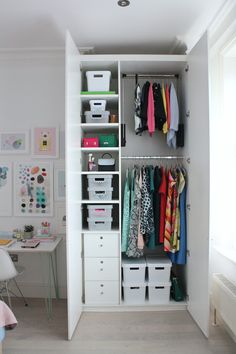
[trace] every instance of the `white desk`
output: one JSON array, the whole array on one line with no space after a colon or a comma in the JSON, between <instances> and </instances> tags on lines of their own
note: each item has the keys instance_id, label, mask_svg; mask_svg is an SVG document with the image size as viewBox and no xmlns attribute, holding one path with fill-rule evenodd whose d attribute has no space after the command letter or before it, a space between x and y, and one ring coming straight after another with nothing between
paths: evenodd
<instances>
[{"instance_id":1,"label":"white desk","mask_svg":"<svg viewBox=\"0 0 236 354\"><path fill-rule=\"evenodd\" d=\"M48 318L51 318L52 312L52 302L51 285L53 280L54 287L57 300L59 297L58 277L57 270L57 255L56 250L58 246L62 239L62 237L57 237L54 241L45 242L47 241L41 241L39 245L35 248L22 248L23 243L19 241L19 242L15 241L14 243L9 246L2 246L8 253L12 253L37 254L46 255L48 263L48 293L45 297L47 313L48 313ZM42 272L43 270L44 262L41 256L42 266Z\"/></svg>"}]
</instances>

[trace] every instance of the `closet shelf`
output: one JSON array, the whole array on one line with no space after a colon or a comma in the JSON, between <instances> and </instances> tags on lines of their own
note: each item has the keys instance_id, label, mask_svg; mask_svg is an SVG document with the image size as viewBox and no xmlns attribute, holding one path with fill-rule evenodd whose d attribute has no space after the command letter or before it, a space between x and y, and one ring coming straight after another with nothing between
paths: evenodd
<instances>
[{"instance_id":1,"label":"closet shelf","mask_svg":"<svg viewBox=\"0 0 236 354\"><path fill-rule=\"evenodd\" d=\"M75 172L75 174L90 175L100 175L98 174L103 175L119 175L119 171L85 171L78 173L79 172Z\"/></svg>"},{"instance_id":2,"label":"closet shelf","mask_svg":"<svg viewBox=\"0 0 236 354\"><path fill-rule=\"evenodd\" d=\"M116 234L120 232L119 228L118 227L114 227L110 230L98 231L104 233L106 234L107 232L108 234L112 233L116 233ZM87 228L83 228L82 231L82 233L89 233L96 234L99 232L97 231L91 231Z\"/></svg>"},{"instance_id":3,"label":"closet shelf","mask_svg":"<svg viewBox=\"0 0 236 354\"><path fill-rule=\"evenodd\" d=\"M119 96L118 94L112 94L108 95L102 94L86 95L81 94L79 96L82 102L87 102L85 101L100 99L104 99L108 102L118 102Z\"/></svg>"},{"instance_id":4,"label":"closet shelf","mask_svg":"<svg viewBox=\"0 0 236 354\"><path fill-rule=\"evenodd\" d=\"M119 204L119 200L92 200L84 199L80 201L80 203L85 204Z\"/></svg>"},{"instance_id":5,"label":"closet shelf","mask_svg":"<svg viewBox=\"0 0 236 354\"><path fill-rule=\"evenodd\" d=\"M98 124L92 123L83 123L82 122L81 127L84 131L86 130L87 132L97 130L95 131L106 129L110 129L119 128L119 123L102 123Z\"/></svg>"},{"instance_id":6,"label":"closet shelf","mask_svg":"<svg viewBox=\"0 0 236 354\"><path fill-rule=\"evenodd\" d=\"M88 151L95 152L108 152L119 151L119 147L112 147L114 148L110 147L104 148L103 147L91 148L87 148L82 147L82 148L74 148L79 150L80 149L81 149L82 152L90 152Z\"/></svg>"}]
</instances>

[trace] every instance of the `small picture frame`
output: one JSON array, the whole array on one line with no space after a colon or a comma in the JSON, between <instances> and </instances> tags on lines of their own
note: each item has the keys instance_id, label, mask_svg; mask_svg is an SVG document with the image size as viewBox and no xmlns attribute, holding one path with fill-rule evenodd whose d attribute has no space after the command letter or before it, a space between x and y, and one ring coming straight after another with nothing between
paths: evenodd
<instances>
[{"instance_id":1,"label":"small picture frame","mask_svg":"<svg viewBox=\"0 0 236 354\"><path fill-rule=\"evenodd\" d=\"M28 154L29 152L29 131L19 131L17 132L1 132L0 135L0 154Z\"/></svg>"},{"instance_id":2,"label":"small picture frame","mask_svg":"<svg viewBox=\"0 0 236 354\"><path fill-rule=\"evenodd\" d=\"M59 129L56 127L35 127L32 131L32 156L36 158L58 158L59 152Z\"/></svg>"},{"instance_id":3,"label":"small picture frame","mask_svg":"<svg viewBox=\"0 0 236 354\"><path fill-rule=\"evenodd\" d=\"M54 170L54 197L55 201L65 201L66 193L65 174L65 168L55 167Z\"/></svg>"}]
</instances>

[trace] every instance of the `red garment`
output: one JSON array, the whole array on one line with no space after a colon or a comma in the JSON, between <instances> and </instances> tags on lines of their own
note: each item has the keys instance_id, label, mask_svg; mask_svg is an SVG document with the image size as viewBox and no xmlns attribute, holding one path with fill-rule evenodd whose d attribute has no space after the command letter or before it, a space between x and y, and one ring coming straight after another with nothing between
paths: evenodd
<instances>
[{"instance_id":1,"label":"red garment","mask_svg":"<svg viewBox=\"0 0 236 354\"><path fill-rule=\"evenodd\" d=\"M167 120L167 127L169 131L170 126L170 122L171 118L170 113L170 93L168 85L166 85L165 93L166 101L166 108L167 114L166 112Z\"/></svg>"},{"instance_id":2,"label":"red garment","mask_svg":"<svg viewBox=\"0 0 236 354\"><path fill-rule=\"evenodd\" d=\"M165 171L163 167L161 167L162 177L162 179L161 184L159 189L160 199L160 225L159 242L162 243L164 242L165 224L166 205L167 193L167 186L166 175Z\"/></svg>"},{"instance_id":3,"label":"red garment","mask_svg":"<svg viewBox=\"0 0 236 354\"><path fill-rule=\"evenodd\" d=\"M151 137L154 132L155 132L155 124L154 107L154 103L153 90L152 85L150 85L148 95L148 99L147 116L147 120L148 130Z\"/></svg>"}]
</instances>

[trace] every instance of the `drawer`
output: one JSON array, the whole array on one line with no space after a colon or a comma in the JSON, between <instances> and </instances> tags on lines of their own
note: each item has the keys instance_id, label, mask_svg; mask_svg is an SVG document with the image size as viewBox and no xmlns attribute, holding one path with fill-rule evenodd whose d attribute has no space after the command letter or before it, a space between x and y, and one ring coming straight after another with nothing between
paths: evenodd
<instances>
[{"instance_id":1,"label":"drawer","mask_svg":"<svg viewBox=\"0 0 236 354\"><path fill-rule=\"evenodd\" d=\"M85 233L84 236L84 257L100 257L98 258L105 257L119 257L119 234L105 234L101 233L93 234Z\"/></svg>"},{"instance_id":2,"label":"drawer","mask_svg":"<svg viewBox=\"0 0 236 354\"><path fill-rule=\"evenodd\" d=\"M85 304L88 305L102 304L107 305L115 305L119 304L119 282L109 281L86 281L85 284Z\"/></svg>"},{"instance_id":3,"label":"drawer","mask_svg":"<svg viewBox=\"0 0 236 354\"><path fill-rule=\"evenodd\" d=\"M118 281L119 279L120 268L119 265L119 258L85 258L84 261L84 269L85 281L97 280Z\"/></svg>"}]
</instances>

